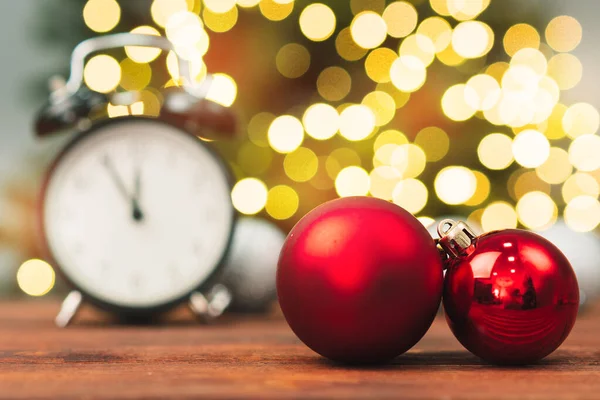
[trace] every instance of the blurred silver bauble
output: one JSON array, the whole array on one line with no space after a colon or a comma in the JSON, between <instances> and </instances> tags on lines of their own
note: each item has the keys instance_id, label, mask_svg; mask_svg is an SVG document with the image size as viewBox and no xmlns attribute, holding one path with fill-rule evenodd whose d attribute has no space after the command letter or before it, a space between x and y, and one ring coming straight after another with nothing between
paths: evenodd
<instances>
[{"instance_id":1,"label":"blurred silver bauble","mask_svg":"<svg viewBox=\"0 0 600 400\"><path fill-rule=\"evenodd\" d=\"M578 232L571 230L561 219L557 223L547 230L538 233L556 245L566 256L569 260L576 274L580 290L580 304L584 305L600 295L600 236L593 232Z\"/></svg>"},{"instance_id":2,"label":"blurred silver bauble","mask_svg":"<svg viewBox=\"0 0 600 400\"><path fill-rule=\"evenodd\" d=\"M255 217L240 217L236 223L229 253L224 263L224 270L221 282L231 291L233 298L230 308L231 311L250 312L256 312L265 311L276 298L276 273L278 258L286 236L279 228L269 221Z\"/></svg>"}]
</instances>

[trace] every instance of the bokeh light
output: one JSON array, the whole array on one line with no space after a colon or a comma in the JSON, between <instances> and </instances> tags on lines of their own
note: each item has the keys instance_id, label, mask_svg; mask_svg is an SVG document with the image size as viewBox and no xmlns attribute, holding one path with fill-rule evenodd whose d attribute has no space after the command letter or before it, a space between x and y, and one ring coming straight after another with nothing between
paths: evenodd
<instances>
[{"instance_id":1,"label":"bokeh light","mask_svg":"<svg viewBox=\"0 0 600 400\"><path fill-rule=\"evenodd\" d=\"M558 85L561 90L567 90L576 86L581 80L583 72L583 68L579 59L574 55L566 53L561 53L553 56L548 62L548 69L547 73Z\"/></svg>"},{"instance_id":2,"label":"bokeh light","mask_svg":"<svg viewBox=\"0 0 600 400\"><path fill-rule=\"evenodd\" d=\"M562 196L565 203L568 203L576 197L581 196L589 196L597 198L600 194L600 185L594 177L586 173L578 172L569 177L562 186Z\"/></svg>"},{"instance_id":3,"label":"bokeh light","mask_svg":"<svg viewBox=\"0 0 600 400\"><path fill-rule=\"evenodd\" d=\"M569 147L569 159L572 165L581 171L587 172L596 170L600 168L600 136L588 134L576 138Z\"/></svg>"},{"instance_id":4,"label":"bokeh light","mask_svg":"<svg viewBox=\"0 0 600 400\"><path fill-rule=\"evenodd\" d=\"M426 164L426 153L417 145L409 143L410 144L405 144L395 147L391 155L391 166L404 178L414 178L420 175L424 171Z\"/></svg>"},{"instance_id":5,"label":"bokeh light","mask_svg":"<svg viewBox=\"0 0 600 400\"><path fill-rule=\"evenodd\" d=\"M363 140L369 136L375 128L376 122L375 116L369 107L362 105L351 105L343 110L340 114L340 134L348 140L353 141Z\"/></svg>"},{"instance_id":6,"label":"bokeh light","mask_svg":"<svg viewBox=\"0 0 600 400\"><path fill-rule=\"evenodd\" d=\"M571 138L575 138L584 135L593 134L597 132L600 125L600 115L594 106L587 103L578 103L569 107L564 114L562 122L564 132Z\"/></svg>"},{"instance_id":7,"label":"bokeh light","mask_svg":"<svg viewBox=\"0 0 600 400\"><path fill-rule=\"evenodd\" d=\"M452 29L449 23L445 19L438 17L429 17L421 22L417 30L417 34L423 35L429 38L433 43L435 48L435 52L438 53L446 49L450 45L452 38Z\"/></svg>"},{"instance_id":8,"label":"bokeh light","mask_svg":"<svg viewBox=\"0 0 600 400\"><path fill-rule=\"evenodd\" d=\"M484 232L487 232L504 229L513 229L517 227L517 214L514 208L508 203L502 201L498 201L492 203L485 208L481 217L481 225Z\"/></svg>"},{"instance_id":9,"label":"bokeh light","mask_svg":"<svg viewBox=\"0 0 600 400\"><path fill-rule=\"evenodd\" d=\"M500 99L502 94L501 89L497 81L492 76L485 74L478 74L470 78L467 82L464 88L464 100L467 106L475 110L480 110L482 111L489 110L497 104Z\"/></svg>"},{"instance_id":10,"label":"bokeh light","mask_svg":"<svg viewBox=\"0 0 600 400\"><path fill-rule=\"evenodd\" d=\"M318 167L318 159L315 153L310 149L305 147L301 147L296 150L286 155L283 164L284 170L287 176L292 180L298 182L305 182L310 180L317 173Z\"/></svg>"},{"instance_id":11,"label":"bokeh light","mask_svg":"<svg viewBox=\"0 0 600 400\"><path fill-rule=\"evenodd\" d=\"M151 80L152 74L152 70L148 64L137 63L127 57L120 63L121 75L120 86L127 91L140 91L147 87Z\"/></svg>"},{"instance_id":12,"label":"bokeh light","mask_svg":"<svg viewBox=\"0 0 600 400\"><path fill-rule=\"evenodd\" d=\"M527 228L537 230L543 230L549 228L556 221L558 210L556 205L550 196L544 192L534 191L526 194L520 198L516 206L516 211L520 222Z\"/></svg>"},{"instance_id":13,"label":"bokeh light","mask_svg":"<svg viewBox=\"0 0 600 400\"><path fill-rule=\"evenodd\" d=\"M374 168L369 174L370 184L369 192L370 192L372 196L386 200L392 200L394 188L402 178L401 174L393 167L385 165L381 165Z\"/></svg>"},{"instance_id":14,"label":"bokeh light","mask_svg":"<svg viewBox=\"0 0 600 400\"><path fill-rule=\"evenodd\" d=\"M341 170L347 167L354 166L361 166L361 158L355 150L349 148L343 147L339 147L332 151L329 155L326 160L326 170L328 175L331 179L335 180Z\"/></svg>"},{"instance_id":15,"label":"bokeh light","mask_svg":"<svg viewBox=\"0 0 600 400\"><path fill-rule=\"evenodd\" d=\"M295 2L290 2L283 4L277 2L273 0L262 0L259 4L259 8L263 16L269 20L274 21L280 21L288 17L292 13L294 6ZM221 1L219 0L213 0L216 1Z\"/></svg>"},{"instance_id":16,"label":"bokeh light","mask_svg":"<svg viewBox=\"0 0 600 400\"><path fill-rule=\"evenodd\" d=\"M416 214L424 208L428 200L428 192L427 188L420 180L414 179L407 179L399 182L394 188L392 196L393 202L413 214Z\"/></svg>"},{"instance_id":17,"label":"bokeh light","mask_svg":"<svg viewBox=\"0 0 600 400\"><path fill-rule=\"evenodd\" d=\"M427 73L425 66L419 58L415 56L406 55L398 58L394 61L391 67L390 72L391 81L395 87L402 91L409 92L413 92L422 87L425 82Z\"/></svg>"},{"instance_id":18,"label":"bokeh light","mask_svg":"<svg viewBox=\"0 0 600 400\"><path fill-rule=\"evenodd\" d=\"M452 120L457 121L464 121L472 117L477 110L469 104L466 99L466 84L457 84L447 89L443 96L441 101L442 109L445 115Z\"/></svg>"},{"instance_id":19,"label":"bokeh light","mask_svg":"<svg viewBox=\"0 0 600 400\"><path fill-rule=\"evenodd\" d=\"M503 40L504 51L511 57L518 51L524 48L529 48L538 49L540 45L540 36L537 30L531 25L524 23L519 23L510 27L505 34Z\"/></svg>"},{"instance_id":20,"label":"bokeh light","mask_svg":"<svg viewBox=\"0 0 600 400\"><path fill-rule=\"evenodd\" d=\"M474 194L464 204L468 206L476 206L482 204L488 197L490 193L491 188L491 184L487 176L482 173L478 171L472 171L476 178L476 188Z\"/></svg>"},{"instance_id":21,"label":"bokeh light","mask_svg":"<svg viewBox=\"0 0 600 400\"><path fill-rule=\"evenodd\" d=\"M494 170L500 170L508 168L514 160L512 152L512 139L506 135L499 133L493 133L484 137L481 141L478 147L477 152L480 162L489 169Z\"/></svg>"},{"instance_id":22,"label":"bokeh light","mask_svg":"<svg viewBox=\"0 0 600 400\"><path fill-rule=\"evenodd\" d=\"M568 153L563 149L556 147L551 147L548 159L543 164L536 168L537 175L544 181L551 184L560 184L567 180L571 175L573 169L570 163Z\"/></svg>"},{"instance_id":23,"label":"bokeh light","mask_svg":"<svg viewBox=\"0 0 600 400\"><path fill-rule=\"evenodd\" d=\"M303 45L296 43L288 43L280 48L276 56L276 65L277 69L284 77L291 78L297 78L305 74L309 68L311 59L309 51Z\"/></svg>"},{"instance_id":24,"label":"bokeh light","mask_svg":"<svg viewBox=\"0 0 600 400\"><path fill-rule=\"evenodd\" d=\"M576 197L569 201L564 211L564 218L565 222L572 230L580 232L587 232L596 228L600 222L600 203L597 198L584 195Z\"/></svg>"},{"instance_id":25,"label":"bokeh light","mask_svg":"<svg viewBox=\"0 0 600 400\"><path fill-rule=\"evenodd\" d=\"M399 48L399 53L400 57L409 56L417 57L426 67L432 63L435 57L435 46L432 40L427 36L419 34L415 34L407 37L403 40Z\"/></svg>"},{"instance_id":26,"label":"bokeh light","mask_svg":"<svg viewBox=\"0 0 600 400\"><path fill-rule=\"evenodd\" d=\"M352 37L355 43L361 47L367 49L375 48L382 44L387 35L387 25L383 18L377 13L370 11L364 11L355 16L350 27Z\"/></svg>"},{"instance_id":27,"label":"bokeh light","mask_svg":"<svg viewBox=\"0 0 600 400\"><path fill-rule=\"evenodd\" d=\"M329 38L334 32L336 25L336 17L332 10L327 5L320 3L313 3L305 8L300 15L299 22L302 33L309 39L315 41L323 41Z\"/></svg>"},{"instance_id":28,"label":"bokeh light","mask_svg":"<svg viewBox=\"0 0 600 400\"><path fill-rule=\"evenodd\" d=\"M365 70L368 77L372 80L379 83L390 82L390 70L393 63L398 57L398 56L393 50L381 47L371 51L365 60Z\"/></svg>"},{"instance_id":29,"label":"bokeh light","mask_svg":"<svg viewBox=\"0 0 600 400\"><path fill-rule=\"evenodd\" d=\"M290 115L284 115L274 119L268 130L268 140L271 147L279 153L288 153L294 151L302 144L304 137L304 131L302 123L297 118Z\"/></svg>"},{"instance_id":30,"label":"bokeh light","mask_svg":"<svg viewBox=\"0 0 600 400\"><path fill-rule=\"evenodd\" d=\"M275 118L273 114L265 112L261 112L253 116L248 123L247 128L248 137L251 142L256 145L262 147L269 147L268 135L268 131L271 124Z\"/></svg>"},{"instance_id":31,"label":"bokeh light","mask_svg":"<svg viewBox=\"0 0 600 400\"><path fill-rule=\"evenodd\" d=\"M339 129L340 123L340 117L336 109L330 105L323 103L318 103L310 106L304 113L302 121L307 134L317 140L327 140L334 136Z\"/></svg>"},{"instance_id":32,"label":"bokeh light","mask_svg":"<svg viewBox=\"0 0 600 400\"><path fill-rule=\"evenodd\" d=\"M470 199L475 193L477 180L473 172L467 168L460 166L450 166L442 169L437 175L434 182L434 188L439 199L446 204L455 205L464 203Z\"/></svg>"},{"instance_id":33,"label":"bokeh light","mask_svg":"<svg viewBox=\"0 0 600 400\"><path fill-rule=\"evenodd\" d=\"M317 89L319 93L325 100L332 101L339 101L346 97L350 91L352 83L351 76L344 68L333 66L325 69L320 73L317 79Z\"/></svg>"},{"instance_id":34,"label":"bokeh light","mask_svg":"<svg viewBox=\"0 0 600 400\"><path fill-rule=\"evenodd\" d=\"M235 81L228 74L217 73L212 75L212 80L205 99L207 99L224 106L227 107L231 106L234 102L237 96L237 86Z\"/></svg>"},{"instance_id":35,"label":"bokeh light","mask_svg":"<svg viewBox=\"0 0 600 400\"><path fill-rule=\"evenodd\" d=\"M202 11L202 18L207 28L208 28L214 32L220 33L229 31L235 26L238 20L238 11L237 7L232 7L227 11L222 13L214 11L207 7Z\"/></svg>"},{"instance_id":36,"label":"bokeh light","mask_svg":"<svg viewBox=\"0 0 600 400\"><path fill-rule=\"evenodd\" d=\"M125 46L125 51L128 57L132 60L138 63L148 63L156 59L160 54L162 50L157 48L136 46ZM149 35L160 36L160 33L155 28L148 26L139 26L130 31L131 33Z\"/></svg>"},{"instance_id":37,"label":"bokeh light","mask_svg":"<svg viewBox=\"0 0 600 400\"><path fill-rule=\"evenodd\" d=\"M515 161L524 167L529 168L535 168L540 166L548 159L550 152L550 145L546 137L538 131L531 129L527 129L517 134L513 141L512 148Z\"/></svg>"},{"instance_id":38,"label":"bokeh light","mask_svg":"<svg viewBox=\"0 0 600 400\"><path fill-rule=\"evenodd\" d=\"M285 185L278 185L269 190L265 208L268 214L273 218L277 220L283 220L291 218L296 212L299 206L299 197L295 190L289 186Z\"/></svg>"},{"instance_id":39,"label":"bokeh light","mask_svg":"<svg viewBox=\"0 0 600 400\"><path fill-rule=\"evenodd\" d=\"M229 11L236 6L236 0L203 0L205 7L215 13L225 13Z\"/></svg>"},{"instance_id":40,"label":"bokeh light","mask_svg":"<svg viewBox=\"0 0 600 400\"><path fill-rule=\"evenodd\" d=\"M121 9L116 0L89 0L85 5L83 11L83 16L85 24L92 30L99 33L104 33L113 29L119 23L121 15Z\"/></svg>"},{"instance_id":41,"label":"bokeh light","mask_svg":"<svg viewBox=\"0 0 600 400\"><path fill-rule=\"evenodd\" d=\"M379 14L383 13L384 11L386 0L350 0L350 8L354 16L364 11L373 11Z\"/></svg>"},{"instance_id":42,"label":"bokeh light","mask_svg":"<svg viewBox=\"0 0 600 400\"><path fill-rule=\"evenodd\" d=\"M369 190L370 184L369 174L363 168L356 166L351 166L343 169L339 172L335 180L335 186L337 194L341 197L354 196L362 196L367 194Z\"/></svg>"},{"instance_id":43,"label":"bokeh light","mask_svg":"<svg viewBox=\"0 0 600 400\"><path fill-rule=\"evenodd\" d=\"M231 195L233 206L240 212L247 215L252 215L258 213L265 207L267 200L267 187L261 180L254 178L244 178L236 183L233 188Z\"/></svg>"},{"instance_id":44,"label":"bokeh light","mask_svg":"<svg viewBox=\"0 0 600 400\"><path fill-rule=\"evenodd\" d=\"M91 90L102 93L107 93L113 91L118 86L121 79L121 67L117 60L110 56L102 54L92 57L86 64L84 71L84 80L86 84Z\"/></svg>"},{"instance_id":45,"label":"bokeh light","mask_svg":"<svg viewBox=\"0 0 600 400\"><path fill-rule=\"evenodd\" d=\"M51 265L44 261L39 259L32 259L25 262L18 268L16 276L18 286L22 291L31 296L42 296L46 294L54 287L55 281L55 272Z\"/></svg>"},{"instance_id":46,"label":"bokeh light","mask_svg":"<svg viewBox=\"0 0 600 400\"><path fill-rule=\"evenodd\" d=\"M434 162L441 160L448 152L450 144L450 139L446 132L438 127L433 126L424 128L418 132L415 138L415 144L422 148L426 155L427 161Z\"/></svg>"},{"instance_id":47,"label":"bokeh light","mask_svg":"<svg viewBox=\"0 0 600 400\"><path fill-rule=\"evenodd\" d=\"M152 18L157 25L164 28L169 18L175 13L188 10L187 4L185 0L153 0L152 4L150 9Z\"/></svg>"},{"instance_id":48,"label":"bokeh light","mask_svg":"<svg viewBox=\"0 0 600 400\"><path fill-rule=\"evenodd\" d=\"M355 61L360 59L367 53L367 49L362 48L355 43L351 33L350 28L349 27L341 30L336 37L335 45L339 56L348 61Z\"/></svg>"},{"instance_id":49,"label":"bokeh light","mask_svg":"<svg viewBox=\"0 0 600 400\"><path fill-rule=\"evenodd\" d=\"M494 34L487 24L479 21L466 21L460 23L454 28L452 36L452 47L457 54L465 58L478 58L488 53L491 49L494 39Z\"/></svg>"},{"instance_id":50,"label":"bokeh light","mask_svg":"<svg viewBox=\"0 0 600 400\"><path fill-rule=\"evenodd\" d=\"M394 117L396 109L396 105L394 100L390 95L385 92L379 91L374 91L366 94L361 103L369 108L372 112L375 118L375 126L383 126L389 123Z\"/></svg>"},{"instance_id":51,"label":"bokeh light","mask_svg":"<svg viewBox=\"0 0 600 400\"><path fill-rule=\"evenodd\" d=\"M574 50L580 42L582 37L582 27L576 19L570 16L563 15L552 19L547 26L545 32L545 37L548 44L553 50L560 52L568 52Z\"/></svg>"},{"instance_id":52,"label":"bokeh light","mask_svg":"<svg viewBox=\"0 0 600 400\"><path fill-rule=\"evenodd\" d=\"M387 32L389 36L396 38L400 38L408 36L416 28L418 20L417 11L413 5L405 1L397 1L389 4L385 9L382 16L387 26Z\"/></svg>"}]
</instances>

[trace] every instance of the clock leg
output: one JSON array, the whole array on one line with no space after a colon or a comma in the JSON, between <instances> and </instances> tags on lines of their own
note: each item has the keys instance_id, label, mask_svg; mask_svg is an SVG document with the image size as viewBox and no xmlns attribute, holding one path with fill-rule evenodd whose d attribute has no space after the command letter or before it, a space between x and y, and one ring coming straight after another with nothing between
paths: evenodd
<instances>
[{"instance_id":1,"label":"clock leg","mask_svg":"<svg viewBox=\"0 0 600 400\"><path fill-rule=\"evenodd\" d=\"M232 299L231 293L223 284L217 284L205 295L198 291L191 293L188 304L191 310L202 322L207 323L221 316L230 304Z\"/></svg>"},{"instance_id":2,"label":"clock leg","mask_svg":"<svg viewBox=\"0 0 600 400\"><path fill-rule=\"evenodd\" d=\"M61 306L61 308L55 319L55 323L58 327L63 328L69 325L73 318L76 314L80 307L83 301L83 297L81 292L74 290L69 293L64 300Z\"/></svg>"}]
</instances>

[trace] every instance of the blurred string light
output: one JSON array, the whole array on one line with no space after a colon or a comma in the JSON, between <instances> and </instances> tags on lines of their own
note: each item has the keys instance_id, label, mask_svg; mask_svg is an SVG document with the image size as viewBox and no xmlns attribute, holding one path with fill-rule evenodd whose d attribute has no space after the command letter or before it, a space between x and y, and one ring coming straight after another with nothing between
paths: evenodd
<instances>
[{"instance_id":1,"label":"blurred string light","mask_svg":"<svg viewBox=\"0 0 600 400\"><path fill-rule=\"evenodd\" d=\"M364 11L356 15L351 24L350 29L353 40L359 46L365 49L372 49L377 47L383 43L387 35L387 26L382 16L372 11Z\"/></svg>"},{"instance_id":2,"label":"blurred string light","mask_svg":"<svg viewBox=\"0 0 600 400\"><path fill-rule=\"evenodd\" d=\"M284 115L274 119L268 130L268 140L271 147L278 152L283 153L289 153L297 149L302 144L304 137L304 131L302 123L297 118L290 115Z\"/></svg>"},{"instance_id":3,"label":"blurred string light","mask_svg":"<svg viewBox=\"0 0 600 400\"><path fill-rule=\"evenodd\" d=\"M276 66L278 71L285 77L293 79L294 78L298 78L305 74L309 68L311 59L309 51L303 45L295 43L288 43L280 48L276 56Z\"/></svg>"},{"instance_id":4,"label":"blurred string light","mask_svg":"<svg viewBox=\"0 0 600 400\"><path fill-rule=\"evenodd\" d=\"M237 95L237 86L235 81L229 75L221 73L212 74L212 80L208 91L205 98L226 107L231 106L235 100Z\"/></svg>"},{"instance_id":5,"label":"blurred string light","mask_svg":"<svg viewBox=\"0 0 600 400\"><path fill-rule=\"evenodd\" d=\"M341 170L335 178L335 188L337 193L340 197L355 196L368 195L370 184L369 174L363 168L356 166L350 166Z\"/></svg>"},{"instance_id":6,"label":"blurred string light","mask_svg":"<svg viewBox=\"0 0 600 400\"><path fill-rule=\"evenodd\" d=\"M266 185L258 179L254 178L244 178L236 183L232 190L232 202L235 208L240 212L247 215L252 215L261 211L266 206L268 191Z\"/></svg>"},{"instance_id":7,"label":"blurred string light","mask_svg":"<svg viewBox=\"0 0 600 400\"><path fill-rule=\"evenodd\" d=\"M395 38L402 38L408 36L416 28L418 20L418 16L416 8L408 2L404 1L397 1L389 4L385 9L382 15L383 20L386 23L388 35Z\"/></svg>"},{"instance_id":8,"label":"blurred string light","mask_svg":"<svg viewBox=\"0 0 600 400\"><path fill-rule=\"evenodd\" d=\"M273 218L279 220L283 220L291 218L296 212L299 206L299 198L295 190L289 186L285 185L278 185L269 190L265 207L268 214Z\"/></svg>"},{"instance_id":9,"label":"blurred string light","mask_svg":"<svg viewBox=\"0 0 600 400\"><path fill-rule=\"evenodd\" d=\"M102 93L107 93L113 91L118 86L121 79L121 67L118 61L114 57L102 54L93 57L87 62L84 71L84 80L86 84L91 90Z\"/></svg>"},{"instance_id":10,"label":"blurred string light","mask_svg":"<svg viewBox=\"0 0 600 400\"><path fill-rule=\"evenodd\" d=\"M54 287L55 281L55 273L51 265L42 260L36 259L32 259L23 263L17 270L17 284L22 291L31 296L42 296L48 293Z\"/></svg>"},{"instance_id":11,"label":"blurred string light","mask_svg":"<svg viewBox=\"0 0 600 400\"><path fill-rule=\"evenodd\" d=\"M92 30L99 33L104 33L112 30L119 23L121 15L121 9L116 0L89 0L85 5L83 11L83 16L85 24Z\"/></svg>"},{"instance_id":12,"label":"blurred string light","mask_svg":"<svg viewBox=\"0 0 600 400\"><path fill-rule=\"evenodd\" d=\"M336 17L332 10L327 5L320 3L313 3L306 7L301 13L299 19L300 28L303 34L309 39L313 41L323 41L329 38L335 30L336 24Z\"/></svg>"}]
</instances>

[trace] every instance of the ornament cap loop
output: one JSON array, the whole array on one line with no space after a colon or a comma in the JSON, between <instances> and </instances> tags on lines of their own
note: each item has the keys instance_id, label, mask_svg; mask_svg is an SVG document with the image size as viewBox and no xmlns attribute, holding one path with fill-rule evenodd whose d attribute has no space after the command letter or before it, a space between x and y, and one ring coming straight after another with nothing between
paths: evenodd
<instances>
[{"instance_id":1,"label":"ornament cap loop","mask_svg":"<svg viewBox=\"0 0 600 400\"><path fill-rule=\"evenodd\" d=\"M477 236L469 226L465 222L459 221L455 221L451 219L445 219L438 224L437 231L440 238L438 243L449 256L455 258L470 255L473 251L475 246L474 241Z\"/></svg>"}]
</instances>

